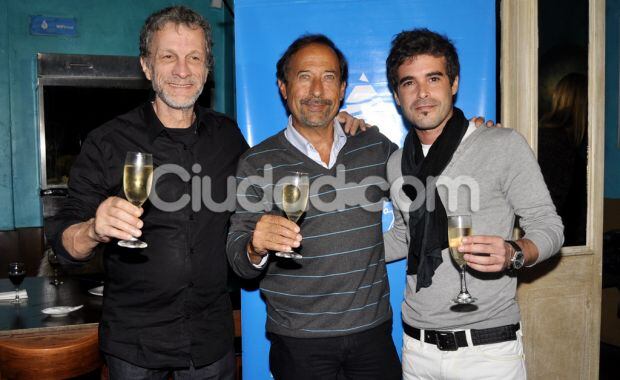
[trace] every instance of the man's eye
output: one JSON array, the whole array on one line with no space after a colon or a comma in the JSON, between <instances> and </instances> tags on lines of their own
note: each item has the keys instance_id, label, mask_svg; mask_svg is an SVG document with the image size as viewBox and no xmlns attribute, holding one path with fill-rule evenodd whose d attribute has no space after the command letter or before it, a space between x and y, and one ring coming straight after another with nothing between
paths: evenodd
<instances>
[{"instance_id":1,"label":"man's eye","mask_svg":"<svg viewBox=\"0 0 620 380\"><path fill-rule=\"evenodd\" d=\"M336 76L333 74L328 74L326 75L325 75L324 79L328 80L332 81L330 80L335 80Z\"/></svg>"},{"instance_id":2,"label":"man's eye","mask_svg":"<svg viewBox=\"0 0 620 380\"><path fill-rule=\"evenodd\" d=\"M167 61L172 60L173 58L173 56L169 54L161 56L161 59Z\"/></svg>"},{"instance_id":3,"label":"man's eye","mask_svg":"<svg viewBox=\"0 0 620 380\"><path fill-rule=\"evenodd\" d=\"M429 81L432 82L436 82L440 81L440 78L438 77L433 77L429 78Z\"/></svg>"},{"instance_id":4,"label":"man's eye","mask_svg":"<svg viewBox=\"0 0 620 380\"><path fill-rule=\"evenodd\" d=\"M401 86L404 87L408 87L413 85L413 81L406 81L402 83Z\"/></svg>"},{"instance_id":5,"label":"man's eye","mask_svg":"<svg viewBox=\"0 0 620 380\"><path fill-rule=\"evenodd\" d=\"M310 75L308 74L301 74L297 77L302 80L306 80L310 78Z\"/></svg>"}]
</instances>

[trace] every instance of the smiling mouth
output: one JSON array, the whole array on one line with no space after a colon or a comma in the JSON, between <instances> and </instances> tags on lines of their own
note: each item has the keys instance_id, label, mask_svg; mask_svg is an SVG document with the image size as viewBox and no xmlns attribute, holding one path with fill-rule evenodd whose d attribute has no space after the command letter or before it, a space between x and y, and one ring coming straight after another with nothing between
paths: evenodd
<instances>
[{"instance_id":1,"label":"smiling mouth","mask_svg":"<svg viewBox=\"0 0 620 380\"><path fill-rule=\"evenodd\" d=\"M192 87L193 85L192 83L182 84L172 83L168 83L168 85L174 88L178 88L183 89Z\"/></svg>"},{"instance_id":2,"label":"smiling mouth","mask_svg":"<svg viewBox=\"0 0 620 380\"><path fill-rule=\"evenodd\" d=\"M312 99L310 100L302 100L301 103L302 105L307 107L310 111L321 111L332 104L331 103L330 101L325 99Z\"/></svg>"},{"instance_id":3,"label":"smiling mouth","mask_svg":"<svg viewBox=\"0 0 620 380\"><path fill-rule=\"evenodd\" d=\"M319 112L323 110L328 106L324 104L306 104L307 107L310 111Z\"/></svg>"},{"instance_id":4,"label":"smiling mouth","mask_svg":"<svg viewBox=\"0 0 620 380\"><path fill-rule=\"evenodd\" d=\"M437 105L422 105L420 106L416 106L415 109L416 111L423 112L428 112L432 110Z\"/></svg>"}]
</instances>

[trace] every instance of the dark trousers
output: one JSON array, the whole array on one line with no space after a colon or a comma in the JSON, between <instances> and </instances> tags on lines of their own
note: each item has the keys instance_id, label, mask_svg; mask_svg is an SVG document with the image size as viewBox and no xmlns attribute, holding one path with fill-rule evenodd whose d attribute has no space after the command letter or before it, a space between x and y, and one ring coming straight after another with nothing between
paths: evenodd
<instances>
[{"instance_id":1,"label":"dark trousers","mask_svg":"<svg viewBox=\"0 0 620 380\"><path fill-rule=\"evenodd\" d=\"M150 369L137 366L114 356L105 354L105 360L109 370L109 380L168 380L170 375L175 380L235 380L235 360L234 351L231 351L221 359L211 364L196 368L191 362L189 367L183 368Z\"/></svg>"},{"instance_id":2,"label":"dark trousers","mask_svg":"<svg viewBox=\"0 0 620 380\"><path fill-rule=\"evenodd\" d=\"M358 333L338 337L318 338L294 338L270 333L269 337L271 341L270 356L270 365L272 374L276 380L308 380L312 379L321 380L344 379L355 380L359 379L378 380L398 380L402 378L400 362L391 335L391 320L377 327Z\"/></svg>"}]
</instances>

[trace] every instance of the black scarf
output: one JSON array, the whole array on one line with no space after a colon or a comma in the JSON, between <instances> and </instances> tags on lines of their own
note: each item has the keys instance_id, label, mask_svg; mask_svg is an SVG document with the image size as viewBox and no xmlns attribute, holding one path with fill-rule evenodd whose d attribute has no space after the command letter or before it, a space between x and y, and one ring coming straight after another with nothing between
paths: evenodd
<instances>
[{"instance_id":1,"label":"black scarf","mask_svg":"<svg viewBox=\"0 0 620 380\"><path fill-rule=\"evenodd\" d=\"M432 145L426 157L424 157L421 144L414 127L411 128L405 139L403 150L401 168L405 182L402 188L406 195L415 203L417 193L415 188L406 180L407 176L415 177L426 186L430 185L426 194L435 194L435 207L433 211L427 211L426 201L415 210L409 210L409 229L411 238L408 255L407 274L417 274L417 283L416 290L430 286L436 269L442 262L441 250L448 248L447 229L447 217L445 209L437 192L435 184L436 180L429 184L426 183L428 176L438 177L446 167L460 143L468 127L468 121L461 110L454 106L452 117L448 120L441 134ZM425 197L425 193L419 196Z\"/></svg>"}]
</instances>

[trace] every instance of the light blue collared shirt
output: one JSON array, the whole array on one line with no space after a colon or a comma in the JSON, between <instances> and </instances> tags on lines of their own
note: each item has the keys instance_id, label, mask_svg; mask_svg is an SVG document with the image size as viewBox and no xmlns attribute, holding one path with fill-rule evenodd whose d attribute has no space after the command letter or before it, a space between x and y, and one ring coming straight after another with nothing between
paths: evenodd
<instances>
[{"instance_id":1,"label":"light blue collared shirt","mask_svg":"<svg viewBox=\"0 0 620 380\"><path fill-rule=\"evenodd\" d=\"M326 168L331 169L335 164L338 154L345 144L347 139L346 135L343 130L338 121L334 118L334 137L329 159L329 163L325 164L321 159L319 153L306 138L297 131L293 126L291 116L289 116L288 124L284 133L285 137L292 145L303 153L309 158Z\"/></svg>"}]
</instances>

